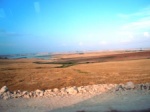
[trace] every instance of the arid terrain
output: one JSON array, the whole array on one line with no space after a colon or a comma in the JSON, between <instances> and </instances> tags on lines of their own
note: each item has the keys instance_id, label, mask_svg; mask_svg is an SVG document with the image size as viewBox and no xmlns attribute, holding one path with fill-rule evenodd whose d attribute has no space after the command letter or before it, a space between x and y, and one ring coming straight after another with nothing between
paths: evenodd
<instances>
[{"instance_id":1,"label":"arid terrain","mask_svg":"<svg viewBox=\"0 0 150 112\"><path fill-rule=\"evenodd\" d=\"M111 84L125 83L129 81L136 83L143 83L150 82L150 53L149 49L144 51L116 51L98 52L78 53L54 54L51 60L29 59L0 59L0 87L6 85L11 91L18 90L26 90L30 91L38 89L44 90L47 89L59 88L71 86L80 86L98 84L108 84L113 83Z\"/></svg>"},{"instance_id":2,"label":"arid terrain","mask_svg":"<svg viewBox=\"0 0 150 112\"><path fill-rule=\"evenodd\" d=\"M147 50L143 51L119 51L97 52L77 53L73 53L53 54L49 60L35 59L1 59L0 62L0 111L3 112L65 112L149 112L150 110L150 51Z\"/></svg>"}]
</instances>

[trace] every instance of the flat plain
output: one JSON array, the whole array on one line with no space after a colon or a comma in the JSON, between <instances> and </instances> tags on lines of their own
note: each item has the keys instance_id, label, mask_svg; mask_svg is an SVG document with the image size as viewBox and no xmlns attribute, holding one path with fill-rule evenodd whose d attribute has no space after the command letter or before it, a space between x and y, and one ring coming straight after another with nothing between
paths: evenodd
<instances>
[{"instance_id":1,"label":"flat plain","mask_svg":"<svg viewBox=\"0 0 150 112\"><path fill-rule=\"evenodd\" d=\"M145 83L150 82L150 50L145 50L143 51L116 51L98 52L76 53L53 54L52 58L50 60L32 59L0 59L0 87L6 85L11 91L18 90L25 90L32 91L38 89L44 90L47 89L59 88L71 86L81 86L97 84L114 84L125 83L129 81L136 83Z\"/></svg>"}]
</instances>

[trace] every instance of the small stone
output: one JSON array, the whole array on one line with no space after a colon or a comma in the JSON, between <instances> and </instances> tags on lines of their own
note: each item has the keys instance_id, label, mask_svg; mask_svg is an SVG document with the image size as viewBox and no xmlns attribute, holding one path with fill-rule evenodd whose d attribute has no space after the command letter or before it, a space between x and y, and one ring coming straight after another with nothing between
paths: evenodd
<instances>
[{"instance_id":1,"label":"small stone","mask_svg":"<svg viewBox=\"0 0 150 112\"><path fill-rule=\"evenodd\" d=\"M66 90L69 94L74 95L78 93L76 88L70 87L71 88L67 88Z\"/></svg>"},{"instance_id":2,"label":"small stone","mask_svg":"<svg viewBox=\"0 0 150 112\"><path fill-rule=\"evenodd\" d=\"M46 90L45 89L45 93L51 93L53 91L50 89Z\"/></svg>"},{"instance_id":3,"label":"small stone","mask_svg":"<svg viewBox=\"0 0 150 112\"><path fill-rule=\"evenodd\" d=\"M36 96L39 97L44 95L44 91L40 90L36 90L35 93Z\"/></svg>"},{"instance_id":4,"label":"small stone","mask_svg":"<svg viewBox=\"0 0 150 112\"><path fill-rule=\"evenodd\" d=\"M61 94L63 95L67 95L67 92L65 88L62 88L60 91Z\"/></svg>"},{"instance_id":5,"label":"small stone","mask_svg":"<svg viewBox=\"0 0 150 112\"><path fill-rule=\"evenodd\" d=\"M41 97L45 94L42 92L38 95Z\"/></svg>"},{"instance_id":6,"label":"small stone","mask_svg":"<svg viewBox=\"0 0 150 112\"><path fill-rule=\"evenodd\" d=\"M86 87L80 86L82 87L78 87L77 89L79 93L86 93L88 89L84 88Z\"/></svg>"},{"instance_id":7,"label":"small stone","mask_svg":"<svg viewBox=\"0 0 150 112\"><path fill-rule=\"evenodd\" d=\"M99 88L99 92L105 92L106 91L106 87L102 86Z\"/></svg>"},{"instance_id":8,"label":"small stone","mask_svg":"<svg viewBox=\"0 0 150 112\"><path fill-rule=\"evenodd\" d=\"M6 100L10 98L11 96L9 92L5 92L2 97L3 97L4 100Z\"/></svg>"},{"instance_id":9,"label":"small stone","mask_svg":"<svg viewBox=\"0 0 150 112\"><path fill-rule=\"evenodd\" d=\"M123 90L124 92L124 88L123 85L117 85L116 87L116 91L118 91Z\"/></svg>"},{"instance_id":10,"label":"small stone","mask_svg":"<svg viewBox=\"0 0 150 112\"><path fill-rule=\"evenodd\" d=\"M23 91L22 94L23 95L27 94L28 92L27 91Z\"/></svg>"},{"instance_id":11,"label":"small stone","mask_svg":"<svg viewBox=\"0 0 150 112\"><path fill-rule=\"evenodd\" d=\"M32 91L31 93L30 91L29 96L32 97L33 95Z\"/></svg>"},{"instance_id":12,"label":"small stone","mask_svg":"<svg viewBox=\"0 0 150 112\"><path fill-rule=\"evenodd\" d=\"M21 91L19 90L17 90L17 93L21 93Z\"/></svg>"},{"instance_id":13,"label":"small stone","mask_svg":"<svg viewBox=\"0 0 150 112\"><path fill-rule=\"evenodd\" d=\"M38 89L34 92L39 93L43 92L44 91Z\"/></svg>"},{"instance_id":14,"label":"small stone","mask_svg":"<svg viewBox=\"0 0 150 112\"><path fill-rule=\"evenodd\" d=\"M28 95L24 95L23 97L28 99L29 98L31 97Z\"/></svg>"},{"instance_id":15,"label":"small stone","mask_svg":"<svg viewBox=\"0 0 150 112\"><path fill-rule=\"evenodd\" d=\"M4 100L8 100L10 98L8 96L4 96L3 98Z\"/></svg>"},{"instance_id":16,"label":"small stone","mask_svg":"<svg viewBox=\"0 0 150 112\"><path fill-rule=\"evenodd\" d=\"M19 98L23 96L21 94L17 94L17 98Z\"/></svg>"},{"instance_id":17,"label":"small stone","mask_svg":"<svg viewBox=\"0 0 150 112\"><path fill-rule=\"evenodd\" d=\"M59 92L59 89L58 88L54 88L53 91L54 92Z\"/></svg>"},{"instance_id":18,"label":"small stone","mask_svg":"<svg viewBox=\"0 0 150 112\"><path fill-rule=\"evenodd\" d=\"M134 89L135 87L134 83L132 82L127 82L125 86L125 88L129 90L130 89Z\"/></svg>"},{"instance_id":19,"label":"small stone","mask_svg":"<svg viewBox=\"0 0 150 112\"><path fill-rule=\"evenodd\" d=\"M3 86L0 90L0 93L3 93L8 91L8 90L7 86Z\"/></svg>"},{"instance_id":20,"label":"small stone","mask_svg":"<svg viewBox=\"0 0 150 112\"><path fill-rule=\"evenodd\" d=\"M148 84L141 84L140 86L141 90L149 90L150 89Z\"/></svg>"},{"instance_id":21,"label":"small stone","mask_svg":"<svg viewBox=\"0 0 150 112\"><path fill-rule=\"evenodd\" d=\"M51 93L53 93L51 89L47 89L49 90L45 90L45 92L43 92L44 96L50 96Z\"/></svg>"},{"instance_id":22,"label":"small stone","mask_svg":"<svg viewBox=\"0 0 150 112\"><path fill-rule=\"evenodd\" d=\"M79 92L82 91L82 87L79 87L77 88Z\"/></svg>"},{"instance_id":23,"label":"small stone","mask_svg":"<svg viewBox=\"0 0 150 112\"><path fill-rule=\"evenodd\" d=\"M14 90L13 94L17 94L16 90L15 92Z\"/></svg>"}]
</instances>

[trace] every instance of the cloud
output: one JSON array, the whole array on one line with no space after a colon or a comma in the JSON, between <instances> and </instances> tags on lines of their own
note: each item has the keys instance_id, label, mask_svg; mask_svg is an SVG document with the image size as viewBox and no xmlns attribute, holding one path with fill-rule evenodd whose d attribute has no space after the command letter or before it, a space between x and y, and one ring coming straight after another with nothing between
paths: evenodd
<instances>
[{"instance_id":1,"label":"cloud","mask_svg":"<svg viewBox=\"0 0 150 112\"><path fill-rule=\"evenodd\" d=\"M79 46L83 46L83 42L79 42Z\"/></svg>"},{"instance_id":2,"label":"cloud","mask_svg":"<svg viewBox=\"0 0 150 112\"><path fill-rule=\"evenodd\" d=\"M3 8L0 8L0 18L5 18L6 16L5 12Z\"/></svg>"},{"instance_id":3,"label":"cloud","mask_svg":"<svg viewBox=\"0 0 150 112\"><path fill-rule=\"evenodd\" d=\"M120 42L128 42L135 41L141 38L143 39L143 37L149 37L149 35L148 31L150 31L150 6L147 7L142 9L134 13L128 14L120 14L119 17L124 18L122 19L128 18L128 22L125 24L121 25L120 29L117 32L117 36L122 39L120 39Z\"/></svg>"},{"instance_id":4,"label":"cloud","mask_svg":"<svg viewBox=\"0 0 150 112\"><path fill-rule=\"evenodd\" d=\"M125 30L138 31L148 29L150 30L150 18L149 20L145 20L139 19L138 21L132 22L129 23L123 26L122 27L123 30Z\"/></svg>"},{"instance_id":5,"label":"cloud","mask_svg":"<svg viewBox=\"0 0 150 112\"><path fill-rule=\"evenodd\" d=\"M34 2L34 6L35 10L36 13L40 13L40 3L38 2Z\"/></svg>"},{"instance_id":6,"label":"cloud","mask_svg":"<svg viewBox=\"0 0 150 112\"><path fill-rule=\"evenodd\" d=\"M147 7L137 12L130 14L120 14L120 17L124 17L122 18L128 17L129 18L131 22L128 23L122 26L122 27L125 31L125 29L139 30L145 28L149 28L150 30L150 6ZM134 19L134 23L133 21Z\"/></svg>"},{"instance_id":7,"label":"cloud","mask_svg":"<svg viewBox=\"0 0 150 112\"><path fill-rule=\"evenodd\" d=\"M130 39L122 39L121 38L120 43L129 43L133 41Z\"/></svg>"},{"instance_id":8,"label":"cloud","mask_svg":"<svg viewBox=\"0 0 150 112\"><path fill-rule=\"evenodd\" d=\"M105 41L101 41L100 44L101 45L107 45L109 43Z\"/></svg>"},{"instance_id":9,"label":"cloud","mask_svg":"<svg viewBox=\"0 0 150 112\"><path fill-rule=\"evenodd\" d=\"M147 7L140 10L134 13L128 14L119 13L117 16L124 19L128 18L132 18L137 19L134 17L145 17L150 16L150 10L149 12L150 8L150 5L148 6Z\"/></svg>"},{"instance_id":10,"label":"cloud","mask_svg":"<svg viewBox=\"0 0 150 112\"><path fill-rule=\"evenodd\" d=\"M145 37L150 37L150 36L149 32L145 32L143 33Z\"/></svg>"}]
</instances>

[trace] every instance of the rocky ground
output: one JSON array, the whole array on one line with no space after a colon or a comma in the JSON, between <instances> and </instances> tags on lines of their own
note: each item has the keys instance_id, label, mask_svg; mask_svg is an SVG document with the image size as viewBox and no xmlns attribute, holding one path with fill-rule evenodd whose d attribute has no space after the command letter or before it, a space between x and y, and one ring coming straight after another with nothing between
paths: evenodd
<instances>
[{"instance_id":1,"label":"rocky ground","mask_svg":"<svg viewBox=\"0 0 150 112\"><path fill-rule=\"evenodd\" d=\"M3 112L35 112L102 112L114 112L121 111L126 112L136 110L136 112L143 111L148 112L150 108L150 83L142 84L134 84L131 82L129 82L125 84L102 84L85 86L77 87L69 87L58 89L38 90L27 92L29 91L21 91L19 90L11 92L6 86L3 86L0 91L0 111Z\"/></svg>"}]
</instances>

